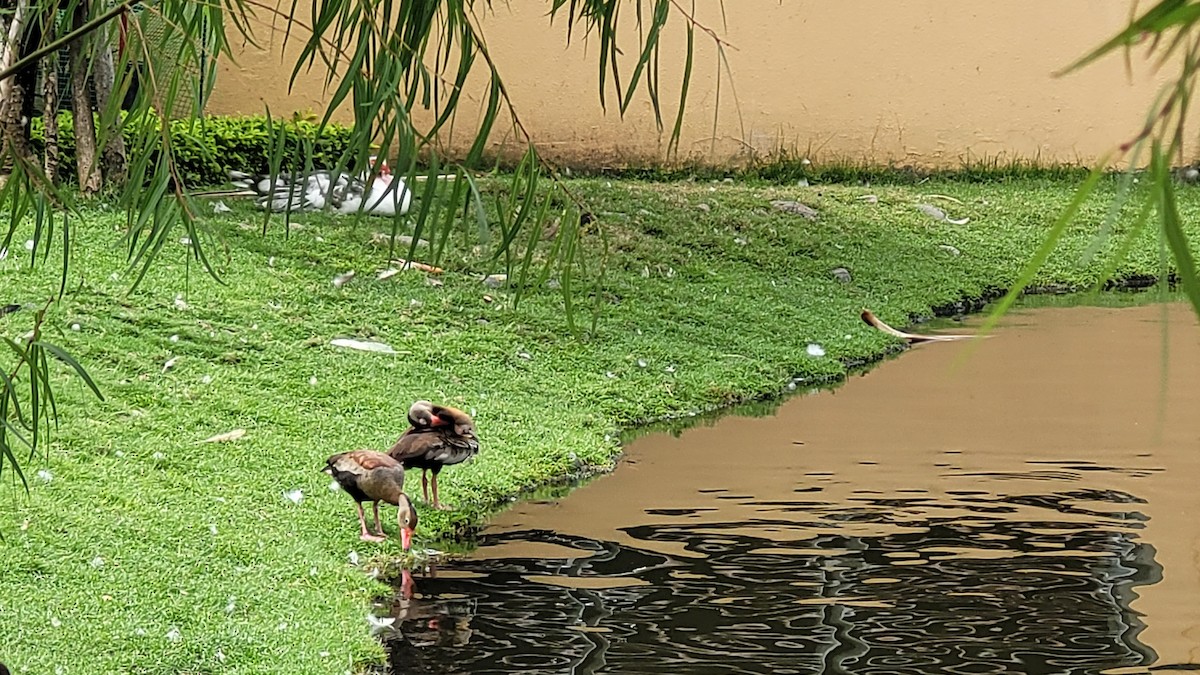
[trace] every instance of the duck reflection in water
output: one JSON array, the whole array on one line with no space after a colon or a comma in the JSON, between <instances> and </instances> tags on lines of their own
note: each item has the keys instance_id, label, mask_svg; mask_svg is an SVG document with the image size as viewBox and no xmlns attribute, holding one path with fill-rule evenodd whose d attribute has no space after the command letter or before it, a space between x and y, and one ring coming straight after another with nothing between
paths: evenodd
<instances>
[{"instance_id":1,"label":"duck reflection in water","mask_svg":"<svg viewBox=\"0 0 1200 675\"><path fill-rule=\"evenodd\" d=\"M443 597L429 598L418 593L416 581L410 569L402 569L399 587L401 592L395 597L391 615L396 617L396 625L404 636L403 640L396 640L391 645L394 662L397 649L417 649L431 647L462 647L469 643L472 633L470 622L475 610L475 601L468 598ZM431 579L437 576L436 563L427 563L424 569L424 576Z\"/></svg>"}]
</instances>

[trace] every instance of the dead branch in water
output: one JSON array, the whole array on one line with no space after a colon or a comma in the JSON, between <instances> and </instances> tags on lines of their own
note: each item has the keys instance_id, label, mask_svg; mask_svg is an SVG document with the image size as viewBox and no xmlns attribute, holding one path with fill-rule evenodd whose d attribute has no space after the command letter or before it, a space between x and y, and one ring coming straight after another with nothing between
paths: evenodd
<instances>
[{"instance_id":1,"label":"dead branch in water","mask_svg":"<svg viewBox=\"0 0 1200 675\"><path fill-rule=\"evenodd\" d=\"M908 333L895 329L878 318L869 309L863 309L861 315L864 322L885 333L905 340L910 343L954 341L987 336L981 336L962 334L927 335Z\"/></svg>"}]
</instances>

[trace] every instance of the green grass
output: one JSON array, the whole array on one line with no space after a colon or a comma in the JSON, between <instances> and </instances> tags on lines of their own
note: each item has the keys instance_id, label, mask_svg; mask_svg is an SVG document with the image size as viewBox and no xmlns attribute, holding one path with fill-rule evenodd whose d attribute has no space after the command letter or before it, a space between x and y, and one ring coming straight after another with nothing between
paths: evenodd
<instances>
[{"instance_id":1,"label":"green grass","mask_svg":"<svg viewBox=\"0 0 1200 675\"><path fill-rule=\"evenodd\" d=\"M27 673L341 673L378 661L382 653L364 620L371 599L387 589L365 573L401 550L397 541L375 546L359 542L352 503L318 471L328 454L358 447L386 448L403 431L408 403L421 396L473 409L484 449L474 462L443 472L442 496L460 510L441 514L422 509L418 545L446 547L440 538L470 529L521 491L612 466L622 427L783 392L794 377L811 384L845 376L846 364L875 360L898 345L858 320L864 306L896 325L1006 288L1072 192L1072 183L1015 180L1004 184L926 183L917 186L784 188L708 182L642 183L590 179L571 182L608 231L612 252L595 336L580 342L567 332L559 290L539 289L512 311L512 293L483 286L481 258L456 236L442 287L415 271L377 282L386 252L367 242L387 221L342 222L319 216L296 217L305 227L286 236L276 224L264 238L255 229L257 216L244 209L212 219L229 248L214 247L224 285L206 276L175 236L142 288L129 295L117 215L97 209L75 227L76 252L65 300L50 311L50 338L79 358L101 385L106 399L99 403L63 367L59 387L62 423L48 454L27 464L28 474L48 468L53 480L32 479L28 496L8 471L0 480L0 659ZM1079 260L1105 213L1114 188L1106 183L1034 283L1080 289L1095 283L1112 241L1092 261ZM22 237L0 269L0 302L40 304L57 290L57 262L30 269ZM1156 240L1148 235L1118 272L1123 278L1160 273ZM398 355L365 354L329 346L334 337L372 338L390 343ZM815 222L772 209L772 199L798 199L822 212ZM32 311L0 318L0 333L14 337L30 329ZM933 202L968 225L935 222L913 206ZM1200 215L1200 192L1185 189L1179 197L1186 220ZM238 427L249 433L234 443L202 444L201 439ZM351 268L359 276L339 290L330 279ZM852 271L847 285L830 274L838 266ZM296 487L305 493L298 505L282 496ZM808 356L808 343L823 345L825 357ZM962 206L923 195L950 194ZM586 250L600 250L593 234Z\"/></svg>"}]
</instances>

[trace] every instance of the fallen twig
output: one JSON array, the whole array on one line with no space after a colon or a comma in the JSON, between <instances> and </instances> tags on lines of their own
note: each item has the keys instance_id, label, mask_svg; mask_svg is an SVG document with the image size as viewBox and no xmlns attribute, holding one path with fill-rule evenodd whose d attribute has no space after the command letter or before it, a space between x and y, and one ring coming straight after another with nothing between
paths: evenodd
<instances>
[{"instance_id":1,"label":"fallen twig","mask_svg":"<svg viewBox=\"0 0 1200 675\"><path fill-rule=\"evenodd\" d=\"M396 265L400 265L402 269L411 268L435 274L439 274L443 272L443 269L423 263L414 261L409 261L402 259L395 259L390 262Z\"/></svg>"},{"instance_id":2,"label":"fallen twig","mask_svg":"<svg viewBox=\"0 0 1200 675\"><path fill-rule=\"evenodd\" d=\"M988 336L981 336L962 334L926 335L908 333L895 329L878 318L869 309L863 309L861 315L864 322L885 333L905 340L911 343L951 341Z\"/></svg>"}]
</instances>

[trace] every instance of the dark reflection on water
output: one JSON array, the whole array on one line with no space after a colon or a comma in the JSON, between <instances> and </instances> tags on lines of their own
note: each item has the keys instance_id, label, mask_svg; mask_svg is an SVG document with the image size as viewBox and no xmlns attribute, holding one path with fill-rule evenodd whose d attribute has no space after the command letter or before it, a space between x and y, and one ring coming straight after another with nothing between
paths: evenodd
<instances>
[{"instance_id":1,"label":"dark reflection on water","mask_svg":"<svg viewBox=\"0 0 1200 675\"><path fill-rule=\"evenodd\" d=\"M490 546L534 542L569 547L580 557L471 559L456 562L437 573L416 576L416 597L396 601L397 629L387 643L394 673L713 673L1096 673L1116 667L1150 665L1157 656L1137 639L1144 625L1130 606L1136 587L1162 580L1153 549L1135 538L1145 519L1136 509L1143 500L1116 490L1080 490L1039 495L1003 496L972 490L941 498L857 495L852 504L827 504L810 492L804 501L747 502L760 515L741 522L708 522L710 509L665 509L652 511L657 522L620 530L646 546L629 546L542 530L528 530L483 536L479 555L486 557Z\"/></svg>"}]
</instances>

